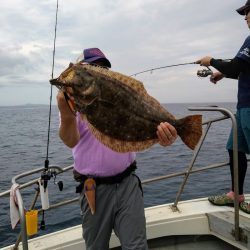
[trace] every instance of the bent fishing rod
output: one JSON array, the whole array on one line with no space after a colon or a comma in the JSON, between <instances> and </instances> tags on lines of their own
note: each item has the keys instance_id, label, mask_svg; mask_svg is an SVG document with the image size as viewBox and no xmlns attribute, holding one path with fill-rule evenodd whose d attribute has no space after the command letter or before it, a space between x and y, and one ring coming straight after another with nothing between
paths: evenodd
<instances>
[{"instance_id":1,"label":"bent fishing rod","mask_svg":"<svg viewBox=\"0 0 250 250\"><path fill-rule=\"evenodd\" d=\"M194 64L198 64L200 63L194 62L188 62L186 63L182 63L169 65L153 68L138 72L131 75L130 75L131 77L136 76L140 74L145 74L143 73L151 72L151 73L156 70L167 68L181 66ZM210 68L209 66L205 66L200 64L201 67L202 66L207 67L197 71L197 76L202 77L206 77L213 74L213 72ZM229 62L233 59L220 59L221 61L225 61Z\"/></svg>"},{"instance_id":2,"label":"bent fishing rod","mask_svg":"<svg viewBox=\"0 0 250 250\"><path fill-rule=\"evenodd\" d=\"M163 66L150 69L149 69L142 71L136 73L129 76L137 76L137 75L149 72L153 72L153 71L166 68L173 67L182 66L184 65L197 64L196 62L190 62L186 63L174 64L171 65Z\"/></svg>"},{"instance_id":3,"label":"bent fishing rod","mask_svg":"<svg viewBox=\"0 0 250 250\"><path fill-rule=\"evenodd\" d=\"M130 75L131 77L136 76L140 74L143 74L149 72L151 73L156 70L167 68L181 66L195 64L199 64L196 62L188 62L186 63L182 63L169 65L153 68L138 72L131 75ZM211 69L207 66L206 67L207 69L198 70L197 72L197 76L202 77L207 77L208 75L212 75L213 73Z\"/></svg>"}]
</instances>

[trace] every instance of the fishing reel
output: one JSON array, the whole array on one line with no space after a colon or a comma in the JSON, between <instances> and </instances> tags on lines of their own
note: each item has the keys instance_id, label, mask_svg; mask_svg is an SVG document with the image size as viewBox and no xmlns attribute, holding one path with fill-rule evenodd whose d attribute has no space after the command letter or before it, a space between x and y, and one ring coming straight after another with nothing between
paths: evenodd
<instances>
[{"instance_id":1,"label":"fishing reel","mask_svg":"<svg viewBox=\"0 0 250 250\"><path fill-rule=\"evenodd\" d=\"M58 185L59 190L62 191L63 189L63 181L60 181L56 182L56 174L54 177L54 184L57 185Z\"/></svg>"},{"instance_id":2,"label":"fishing reel","mask_svg":"<svg viewBox=\"0 0 250 250\"><path fill-rule=\"evenodd\" d=\"M64 190L63 189L63 182L61 181L56 182L56 177L58 173L55 169L49 168L48 169L48 164L47 164L41 175L41 177L38 181L39 189L41 197L42 214L42 218L41 222L40 227L41 230L45 230L45 210L49 209L50 205L49 204L48 186L48 182L52 177L54 180L54 184L57 184L60 191Z\"/></svg>"},{"instance_id":3,"label":"fishing reel","mask_svg":"<svg viewBox=\"0 0 250 250\"><path fill-rule=\"evenodd\" d=\"M213 74L213 71L207 66L206 65L207 69L204 69L206 68L197 71L197 76L200 77L206 77Z\"/></svg>"},{"instance_id":4,"label":"fishing reel","mask_svg":"<svg viewBox=\"0 0 250 250\"><path fill-rule=\"evenodd\" d=\"M45 169L42 173L41 176L41 180L43 183L44 190L46 191L47 185L48 185L48 181L52 178L54 179L53 183L56 185L58 185L59 190L62 191L63 189L63 182L61 181L56 182L57 172L54 170L49 169Z\"/></svg>"}]
</instances>

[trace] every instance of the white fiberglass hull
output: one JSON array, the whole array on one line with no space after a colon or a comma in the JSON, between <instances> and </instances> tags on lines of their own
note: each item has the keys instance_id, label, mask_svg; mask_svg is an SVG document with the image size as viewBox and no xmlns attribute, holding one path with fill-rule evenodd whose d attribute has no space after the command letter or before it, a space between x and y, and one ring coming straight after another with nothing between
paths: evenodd
<instances>
[{"instance_id":1,"label":"white fiberglass hull","mask_svg":"<svg viewBox=\"0 0 250 250\"><path fill-rule=\"evenodd\" d=\"M216 213L228 214L228 213L233 215L234 208L223 206L217 206L211 205L206 198L203 199L199 199L181 202L178 205L178 211L173 211L172 204L163 205L145 208L147 225L147 235L149 242L155 242L149 245L157 245L157 240L161 246L149 248L153 249L200 249L201 246L203 250L208 249L241 249L245 250L249 249L249 243L239 242L234 240L233 237L226 237L218 233L211 230L211 223L208 215ZM80 225L29 240L29 249L46 249L57 250L55 249L74 250L82 250L86 249L82 237L82 227ZM193 240L187 243L186 240L190 236L198 237L197 236L207 235L216 236L216 241L213 238L200 242ZM116 237L113 233L110 242L110 248L115 248L121 245ZM240 222L242 218L250 223L250 215L247 214L240 211ZM0 249L3 250L11 249L11 246ZM178 242L174 239L175 236L179 238ZM184 240L180 240L180 236L186 239ZM184 242L184 248L180 246ZM250 195L246 197L250 200ZM162 246L163 243L166 246ZM199 248L194 248L195 246Z\"/></svg>"}]
</instances>

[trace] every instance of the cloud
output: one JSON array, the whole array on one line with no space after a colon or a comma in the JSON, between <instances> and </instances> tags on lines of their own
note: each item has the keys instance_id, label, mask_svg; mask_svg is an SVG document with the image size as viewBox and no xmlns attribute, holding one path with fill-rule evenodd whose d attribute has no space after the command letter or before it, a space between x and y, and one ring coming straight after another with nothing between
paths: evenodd
<instances>
[{"instance_id":1,"label":"cloud","mask_svg":"<svg viewBox=\"0 0 250 250\"><path fill-rule=\"evenodd\" d=\"M243 17L237 14L235 9L244 4L234 0L227 0L227 3L216 1L184 0L180 1L172 0L138 0L130 1L96 0L86 1L73 0L69 1L59 1L55 61L53 75L57 77L70 62L75 60L85 47L100 47L113 64L113 70L121 72L129 75L146 69L180 63L191 62L205 55L211 55L217 58L230 58L234 56L246 37L249 33ZM0 105L9 105L8 99L2 96L8 94L16 87L21 87L30 93L30 100L24 100L31 103L38 101L46 104L48 100L45 89L49 87L48 81L52 76L53 47L56 9L56 0L33 1L29 0L1 0L0 61ZM228 85L223 83L215 87L210 85L208 79L197 79L196 72L199 67L190 66L156 71L152 74L147 73L139 78L151 94L162 102L186 102L195 100L200 101L236 100L237 83L228 80ZM42 88L41 94L36 92L34 86ZM18 103L22 103L22 98L18 98ZM10 104L15 104L14 98ZM191 89L193 93L188 93Z\"/></svg>"}]
</instances>

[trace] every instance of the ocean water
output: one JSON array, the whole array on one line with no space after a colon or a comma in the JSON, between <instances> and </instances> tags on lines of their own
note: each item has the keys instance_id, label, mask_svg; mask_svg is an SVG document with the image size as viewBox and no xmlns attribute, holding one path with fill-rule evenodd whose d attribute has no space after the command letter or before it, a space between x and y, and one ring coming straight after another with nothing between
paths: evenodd
<instances>
[{"instance_id":1,"label":"ocean water","mask_svg":"<svg viewBox=\"0 0 250 250\"><path fill-rule=\"evenodd\" d=\"M43 167L47 149L48 120L49 108L47 105L27 105L23 106L18 106L0 107L0 193L11 188L11 177L23 172ZM137 173L142 180L159 176L187 170L192 158L192 151L186 147L180 139L176 139L178 140L170 147L165 148L158 145L137 154L137 162L138 168ZM230 179L229 166L192 174L189 178L181 196L181 200L204 197L209 195L227 192L230 188ZM225 147L231 126L231 120L224 120L212 125L205 140L201 150L194 165L194 169L217 163L229 162ZM145 207L166 203L174 202L175 198L184 177L178 177L170 179L164 180L154 183L143 185L144 193ZM45 220L46 226L45 230L40 230L38 235L42 235L48 233L71 226L77 225L81 223L80 211L78 204L76 203L53 210L45 212ZM49 157L50 165L58 165L65 168L73 163L70 149L67 148L60 140L58 136L58 111L56 106L52 106L51 128L50 132L49 149ZM20 230L19 226L14 230L11 229L9 214L9 196L0 197L0 247L14 243ZM52 180L49 182L50 204L61 201L65 198L69 199L77 196L75 189L76 184L73 179L71 170L63 175L57 176L57 181L61 180L64 184L64 188L61 193ZM212 104L206 103L200 104L166 104L166 108L179 119L187 114L202 113L204 121L213 118L223 116L217 112L194 112L188 111L187 107L198 106L207 106ZM33 186L21 192L24 200L25 207L28 209L33 199L35 192L35 186ZM235 103L214 103L211 105L217 105L235 112ZM245 192L250 193L250 178L248 173L246 177ZM19 181L22 183L28 180L28 178ZM38 199L37 208L40 204L40 199ZM39 222L42 218L39 214Z\"/></svg>"}]
</instances>

